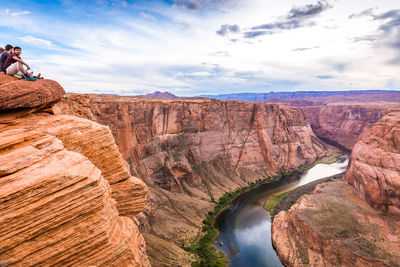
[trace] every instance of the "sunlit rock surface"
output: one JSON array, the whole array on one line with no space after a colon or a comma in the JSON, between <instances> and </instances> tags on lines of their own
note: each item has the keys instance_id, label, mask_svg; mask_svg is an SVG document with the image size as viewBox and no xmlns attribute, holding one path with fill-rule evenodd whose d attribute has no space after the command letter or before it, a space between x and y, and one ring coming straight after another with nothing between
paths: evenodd
<instances>
[{"instance_id":1,"label":"sunlit rock surface","mask_svg":"<svg viewBox=\"0 0 400 267\"><path fill-rule=\"evenodd\" d=\"M222 101L200 98L155 99L136 97L124 97L101 95L80 95L72 94L52 108L56 114L71 114L88 118L95 117L95 121L110 127L122 154L129 165L133 174L142 178L150 188L147 205L144 213L138 216L147 242L148 252L151 262L155 265L190 265L192 257L182 249L182 245L189 245L195 238L207 213L215 206L210 200L217 199L224 193L258 179L263 179L278 172L291 170L303 164L311 163L332 149L314 135L302 109L289 107L283 108L274 104ZM82 114L75 110L86 110Z\"/></svg>"},{"instance_id":2,"label":"sunlit rock surface","mask_svg":"<svg viewBox=\"0 0 400 267\"><path fill-rule=\"evenodd\" d=\"M1 95L15 104L9 106L0 115L0 266L149 266L144 239L140 232L137 221L120 215L134 216L144 208L147 187L142 181L130 175L128 166L119 153L110 130L106 127L88 120L72 116L53 116L50 107L59 97L49 97L49 92L61 92L58 83L44 80L42 83L19 81L16 88L14 80L2 75L0 79L1 88L13 88L17 90L13 97ZM24 98L24 93L33 91L34 98ZM43 83L47 89L41 90ZM27 109L34 106L39 108ZM31 105L27 102L36 103Z\"/></svg>"},{"instance_id":3,"label":"sunlit rock surface","mask_svg":"<svg viewBox=\"0 0 400 267\"><path fill-rule=\"evenodd\" d=\"M353 147L349 164L343 181L332 182L322 185L312 194L304 197L291 207L289 211L284 211L276 215L272 227L272 235L273 243L279 256L283 263L290 266L400 266L400 147L400 115L397 111L387 115L373 125L368 134Z\"/></svg>"},{"instance_id":4,"label":"sunlit rock surface","mask_svg":"<svg viewBox=\"0 0 400 267\"><path fill-rule=\"evenodd\" d=\"M45 79L32 82L22 80L18 80L3 73L0 73L0 111L21 108L31 108L36 107L59 100L65 93L64 89L55 81Z\"/></svg>"},{"instance_id":5,"label":"sunlit rock surface","mask_svg":"<svg viewBox=\"0 0 400 267\"><path fill-rule=\"evenodd\" d=\"M284 211L275 216L272 227L272 238L274 246L282 262L288 266L400 266L400 222L399 217L373 209L364 201L360 199L347 184L342 181L336 181L318 186L313 194L304 197L291 207L289 211Z\"/></svg>"},{"instance_id":6,"label":"sunlit rock surface","mask_svg":"<svg viewBox=\"0 0 400 267\"><path fill-rule=\"evenodd\" d=\"M373 126L368 137L364 138L354 146L350 162L345 178L346 182L352 186L357 194L374 208L390 212L400 216L400 112L396 112L385 116Z\"/></svg>"}]
</instances>

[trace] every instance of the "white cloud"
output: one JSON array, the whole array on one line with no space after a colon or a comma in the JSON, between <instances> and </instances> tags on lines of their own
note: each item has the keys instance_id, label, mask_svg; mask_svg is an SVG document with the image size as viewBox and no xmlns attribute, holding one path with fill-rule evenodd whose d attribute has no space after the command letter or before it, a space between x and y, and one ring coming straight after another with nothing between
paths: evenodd
<instances>
[{"instance_id":1,"label":"white cloud","mask_svg":"<svg viewBox=\"0 0 400 267\"><path fill-rule=\"evenodd\" d=\"M26 36L18 38L23 42L30 44L34 46L42 47L44 46L48 47L52 47L56 46L52 43L52 41L47 40L38 38L31 36Z\"/></svg>"},{"instance_id":2,"label":"white cloud","mask_svg":"<svg viewBox=\"0 0 400 267\"><path fill-rule=\"evenodd\" d=\"M13 17L17 17L31 14L31 12L29 11L23 11L19 12L13 12L9 14Z\"/></svg>"},{"instance_id":3,"label":"white cloud","mask_svg":"<svg viewBox=\"0 0 400 267\"><path fill-rule=\"evenodd\" d=\"M349 16L377 5L375 0L331 1L335 6L314 19L317 24L310 28L300 28L271 35L261 36L250 41L244 39L242 33L235 34L236 42L231 41L228 35L222 37L216 34L216 30L222 25L238 25L242 30L273 21L278 17L285 15L294 6L300 5L298 0L282 1L273 5L262 0L241 1L237 6L223 12L210 10L206 12L156 6L137 13L136 17L127 15L115 16L117 20L111 24L67 22L53 17L51 23L40 18L33 19L31 35L19 38L23 42L46 49L47 53L34 62L35 68L50 78L60 81L67 91L82 92L99 92L129 94L135 92L142 93L158 90L168 90L188 95L196 95L206 93L283 90L377 89L398 84L398 66L387 64L391 51L372 45L368 42L354 42L357 37L374 35L380 23L364 17L350 20ZM388 0L378 6L381 12L396 8L396 0ZM53 42L48 40L67 46L63 51L56 50ZM316 3L316 0L301 0L302 4ZM2 22L0 17L0 25L8 25L9 19ZM317 77L332 77L331 79L322 79ZM181 25L188 25L183 31Z\"/></svg>"}]
</instances>

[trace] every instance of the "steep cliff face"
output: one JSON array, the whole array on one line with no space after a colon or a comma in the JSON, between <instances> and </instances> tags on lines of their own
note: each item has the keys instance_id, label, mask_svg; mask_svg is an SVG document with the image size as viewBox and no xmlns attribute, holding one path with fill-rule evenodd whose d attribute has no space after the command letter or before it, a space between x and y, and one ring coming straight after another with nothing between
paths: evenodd
<instances>
[{"instance_id":1,"label":"steep cliff face","mask_svg":"<svg viewBox=\"0 0 400 267\"><path fill-rule=\"evenodd\" d=\"M393 109L391 107L368 105L347 104L343 105L332 105L312 107L306 107L304 108L309 118L314 133L319 137L329 142L329 140L344 147L345 148L351 150L355 144L365 136L367 136L372 125Z\"/></svg>"},{"instance_id":2,"label":"steep cliff face","mask_svg":"<svg viewBox=\"0 0 400 267\"><path fill-rule=\"evenodd\" d=\"M287 211L279 213L275 218L272 227L272 236L274 245L281 260L289 266L321 265L332 266L400 266L400 166L400 113L395 112L387 115L380 120L371 128L370 133L355 145L352 151L350 162L345 175L345 180L347 184L342 181L334 182L323 185L316 189L314 193L301 199Z\"/></svg>"},{"instance_id":3,"label":"steep cliff face","mask_svg":"<svg viewBox=\"0 0 400 267\"><path fill-rule=\"evenodd\" d=\"M179 180L165 181L166 175L157 175L161 168L166 164L171 176L178 177L182 176L181 172L187 173L185 161L180 162L182 166L168 166L165 157L172 154L168 150L175 150L174 161L184 155L189 163L199 164L217 159L226 160L236 167L268 168L273 171L281 171L291 169L301 164L313 161L316 157L324 155L324 144L313 135L303 112L297 108L281 108L277 105L244 102L220 101L207 99L175 100L153 100L131 97L89 96L71 95L67 98L72 103L82 102L89 106L97 121L110 127L116 138L120 150L132 167L132 171L145 178L153 176L148 182L152 184L159 183L163 188L170 189L174 187L179 187ZM57 112L65 114L74 114L64 110L56 105ZM157 176L162 176L161 180L153 179Z\"/></svg>"},{"instance_id":4,"label":"steep cliff face","mask_svg":"<svg viewBox=\"0 0 400 267\"><path fill-rule=\"evenodd\" d=\"M54 81L44 80L37 84L23 81L14 81L0 74L0 107L8 106L3 101L16 104L0 113L0 207L0 265L7 266L149 266L144 239L139 230L137 221L119 214L133 216L140 212L145 204L145 196L148 189L142 181L130 175L128 166L121 156L108 128L88 120L72 116L56 116L51 114L51 103L59 101L64 92L60 85ZM16 99L5 96L16 83L24 96L16 95ZM30 96L40 101L30 100L25 96Z\"/></svg>"},{"instance_id":5,"label":"steep cliff face","mask_svg":"<svg viewBox=\"0 0 400 267\"><path fill-rule=\"evenodd\" d=\"M272 104L224 101L197 98L191 99L151 99L136 97L121 97L98 95L69 95L67 99L54 106L53 111L57 114L73 114L88 118L94 118L98 122L109 126L113 133L120 151L129 164L133 173L142 178L151 187L145 212L140 216L142 229L147 231L146 237L149 255L153 264L189 265L191 260L187 253L180 248L184 244L188 244L196 235L206 214L215 205L209 200L218 198L225 192L275 173L292 169L306 163L310 163L326 154L331 147L322 142L313 134L304 112L300 108L282 107ZM86 110L78 115L76 110Z\"/></svg>"},{"instance_id":6,"label":"steep cliff face","mask_svg":"<svg viewBox=\"0 0 400 267\"><path fill-rule=\"evenodd\" d=\"M365 136L367 136L372 125L388 113L394 111L400 111L400 94L388 93L381 93L379 94L364 94L353 96L342 96L338 95L326 97L316 97L285 99L269 99L265 102L288 106L295 106L304 109L310 121L311 126L315 134L320 138L327 142L351 151L354 145Z\"/></svg>"},{"instance_id":7,"label":"steep cliff face","mask_svg":"<svg viewBox=\"0 0 400 267\"><path fill-rule=\"evenodd\" d=\"M353 187L355 192L363 199L369 203L372 207L400 215L400 112L388 114L384 117L372 127L369 136L357 143L354 147L349 166L344 179Z\"/></svg>"}]
</instances>

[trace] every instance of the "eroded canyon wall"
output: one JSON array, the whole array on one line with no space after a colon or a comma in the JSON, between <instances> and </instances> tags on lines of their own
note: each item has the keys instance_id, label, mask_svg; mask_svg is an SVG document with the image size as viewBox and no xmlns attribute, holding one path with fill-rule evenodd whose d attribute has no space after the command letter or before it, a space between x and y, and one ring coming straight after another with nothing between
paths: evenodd
<instances>
[{"instance_id":1,"label":"eroded canyon wall","mask_svg":"<svg viewBox=\"0 0 400 267\"><path fill-rule=\"evenodd\" d=\"M392 107L379 106L373 105L365 105L353 104L340 104L311 107L304 107L310 121L310 123L315 134L322 139L333 144L337 144L349 150L351 150L356 143L364 137L368 135L372 125L393 109Z\"/></svg>"},{"instance_id":2,"label":"eroded canyon wall","mask_svg":"<svg viewBox=\"0 0 400 267\"><path fill-rule=\"evenodd\" d=\"M396 214L400 216L400 112L393 112L384 117L372 127L370 134L355 145L351 157L349 166L345 176L345 181L353 187L356 193L373 207Z\"/></svg>"},{"instance_id":3,"label":"eroded canyon wall","mask_svg":"<svg viewBox=\"0 0 400 267\"><path fill-rule=\"evenodd\" d=\"M148 187L139 179L131 176L128 166L119 152L110 130L106 126L84 119L73 116L54 116L51 111L51 106L62 98L65 92L57 82L49 80L42 80L35 82L17 81L13 78L0 74L0 106L2 110L0 116L0 266L149 266L144 239L139 230L138 222L129 218L143 210Z\"/></svg>"},{"instance_id":4,"label":"eroded canyon wall","mask_svg":"<svg viewBox=\"0 0 400 267\"><path fill-rule=\"evenodd\" d=\"M275 103L285 106L295 106L304 109L307 115L314 133L323 140L329 143L347 150L351 150L356 143L364 137L367 136L372 125L388 113L396 111L400 111L400 94L395 94L383 94L348 96L312 97L306 98L284 99L269 99L265 101L268 103Z\"/></svg>"},{"instance_id":5,"label":"eroded canyon wall","mask_svg":"<svg viewBox=\"0 0 400 267\"><path fill-rule=\"evenodd\" d=\"M400 266L400 197L400 112L391 112L373 125L368 135L354 146L344 180L320 185L311 195L305 196L292 206L289 211L284 211L275 216L272 227L272 235L273 243L281 260L288 266Z\"/></svg>"},{"instance_id":6,"label":"eroded canyon wall","mask_svg":"<svg viewBox=\"0 0 400 267\"><path fill-rule=\"evenodd\" d=\"M314 135L303 111L298 108L288 107L282 108L275 104L223 101L200 98L186 99L165 99L95 95L76 95L72 94L52 108L56 114L73 114L88 118L110 127L121 152L131 168L132 173L143 179L151 187L145 212L140 217L147 242L148 252L154 265L170 264L175 265L190 265L191 258L181 247L190 243L195 237L207 212L215 205L210 200L219 198L223 193L237 188L257 179L263 179L278 172L291 170L303 164L310 163L323 156L332 148L321 141Z\"/></svg>"}]
</instances>

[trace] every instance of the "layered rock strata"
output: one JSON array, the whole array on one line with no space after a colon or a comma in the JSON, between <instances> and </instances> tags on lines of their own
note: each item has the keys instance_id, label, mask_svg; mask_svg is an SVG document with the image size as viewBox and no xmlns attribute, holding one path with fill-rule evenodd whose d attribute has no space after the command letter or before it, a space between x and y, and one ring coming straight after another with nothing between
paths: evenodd
<instances>
[{"instance_id":1,"label":"layered rock strata","mask_svg":"<svg viewBox=\"0 0 400 267\"><path fill-rule=\"evenodd\" d=\"M345 176L345 181L352 186L357 194L374 208L390 212L400 216L400 112L388 114L384 117L372 127L369 135L354 146L349 166Z\"/></svg>"},{"instance_id":2,"label":"layered rock strata","mask_svg":"<svg viewBox=\"0 0 400 267\"><path fill-rule=\"evenodd\" d=\"M272 235L273 243L282 262L288 266L400 266L400 163L400 113L396 112L387 115L377 122L370 130L369 135L365 137L354 146L345 176L346 184L342 181L325 184L316 189L314 193L301 199L287 211L280 212L275 218L272 227Z\"/></svg>"},{"instance_id":3,"label":"layered rock strata","mask_svg":"<svg viewBox=\"0 0 400 267\"><path fill-rule=\"evenodd\" d=\"M143 210L146 201L147 187L141 179L131 176L128 165L119 152L109 128L91 121L73 116L55 116L39 113L12 120L12 127L18 127L33 131L38 131L55 136L62 141L65 148L71 151L77 152L85 156L97 167L101 170L103 176L110 184L112 191L112 196L117 202L117 207L120 215L127 216L134 216Z\"/></svg>"},{"instance_id":4,"label":"layered rock strata","mask_svg":"<svg viewBox=\"0 0 400 267\"><path fill-rule=\"evenodd\" d=\"M132 173L142 178L150 187L146 211L139 217L142 229L147 232L145 236L151 261L155 265L189 265L192 259L181 247L190 243L195 237L207 212L211 210L214 204L210 200L217 199L225 192L246 184L257 179L262 179L279 172L293 169L303 164L310 163L323 156L332 148L321 141L313 134L305 114L301 109L288 107L282 108L275 104L223 101L199 98L187 99L152 99L136 97L122 97L98 95L71 95L53 107L55 114L72 114L88 118L94 118L98 122L110 127L122 154L130 166ZM79 114L76 110L86 110Z\"/></svg>"},{"instance_id":5,"label":"layered rock strata","mask_svg":"<svg viewBox=\"0 0 400 267\"><path fill-rule=\"evenodd\" d=\"M372 125L388 113L393 110L393 108L384 106L348 104L344 105L337 104L339 105L332 105L312 107L306 107L304 108L308 116L310 123L315 134L326 141L342 146L346 149L351 150L356 143L364 137L368 135Z\"/></svg>"},{"instance_id":6,"label":"layered rock strata","mask_svg":"<svg viewBox=\"0 0 400 267\"><path fill-rule=\"evenodd\" d=\"M16 80L4 74L0 74L1 75L0 80L2 80L0 87L0 111L19 108L30 108L37 107L41 105L56 101L62 98L65 93L63 89L56 81L50 80L39 80L33 83L30 83L28 87L26 81L22 80Z\"/></svg>"},{"instance_id":7,"label":"layered rock strata","mask_svg":"<svg viewBox=\"0 0 400 267\"><path fill-rule=\"evenodd\" d=\"M275 216L272 227L272 239L278 255L285 266L386 266L400 266L400 222L399 217L376 210L355 195L350 186L342 181L337 181L324 184L320 184L312 194L304 197L291 207L289 211L284 211Z\"/></svg>"},{"instance_id":8,"label":"layered rock strata","mask_svg":"<svg viewBox=\"0 0 400 267\"><path fill-rule=\"evenodd\" d=\"M285 99L269 99L265 102L288 106L295 106L304 109L310 121L311 126L316 135L323 140L337 146L350 151L356 143L364 137L368 135L369 131L373 124L387 114L394 111L400 111L400 95L387 93L385 94L371 94L352 96L344 96L316 97Z\"/></svg>"},{"instance_id":9,"label":"layered rock strata","mask_svg":"<svg viewBox=\"0 0 400 267\"><path fill-rule=\"evenodd\" d=\"M0 266L149 266L144 239L139 230L138 222L120 214L131 216L140 212L144 207L147 188L141 180L131 176L128 166L119 153L110 130L106 127L88 120L71 116L55 116L51 114L51 103L60 98L65 92L57 82L45 80L38 84L24 81L17 81L21 93L13 98L6 95L16 82L7 78L1 77L0 90L0 106L9 108L0 115ZM4 102L15 103L11 106ZM29 109L34 106L38 108Z\"/></svg>"}]
</instances>

